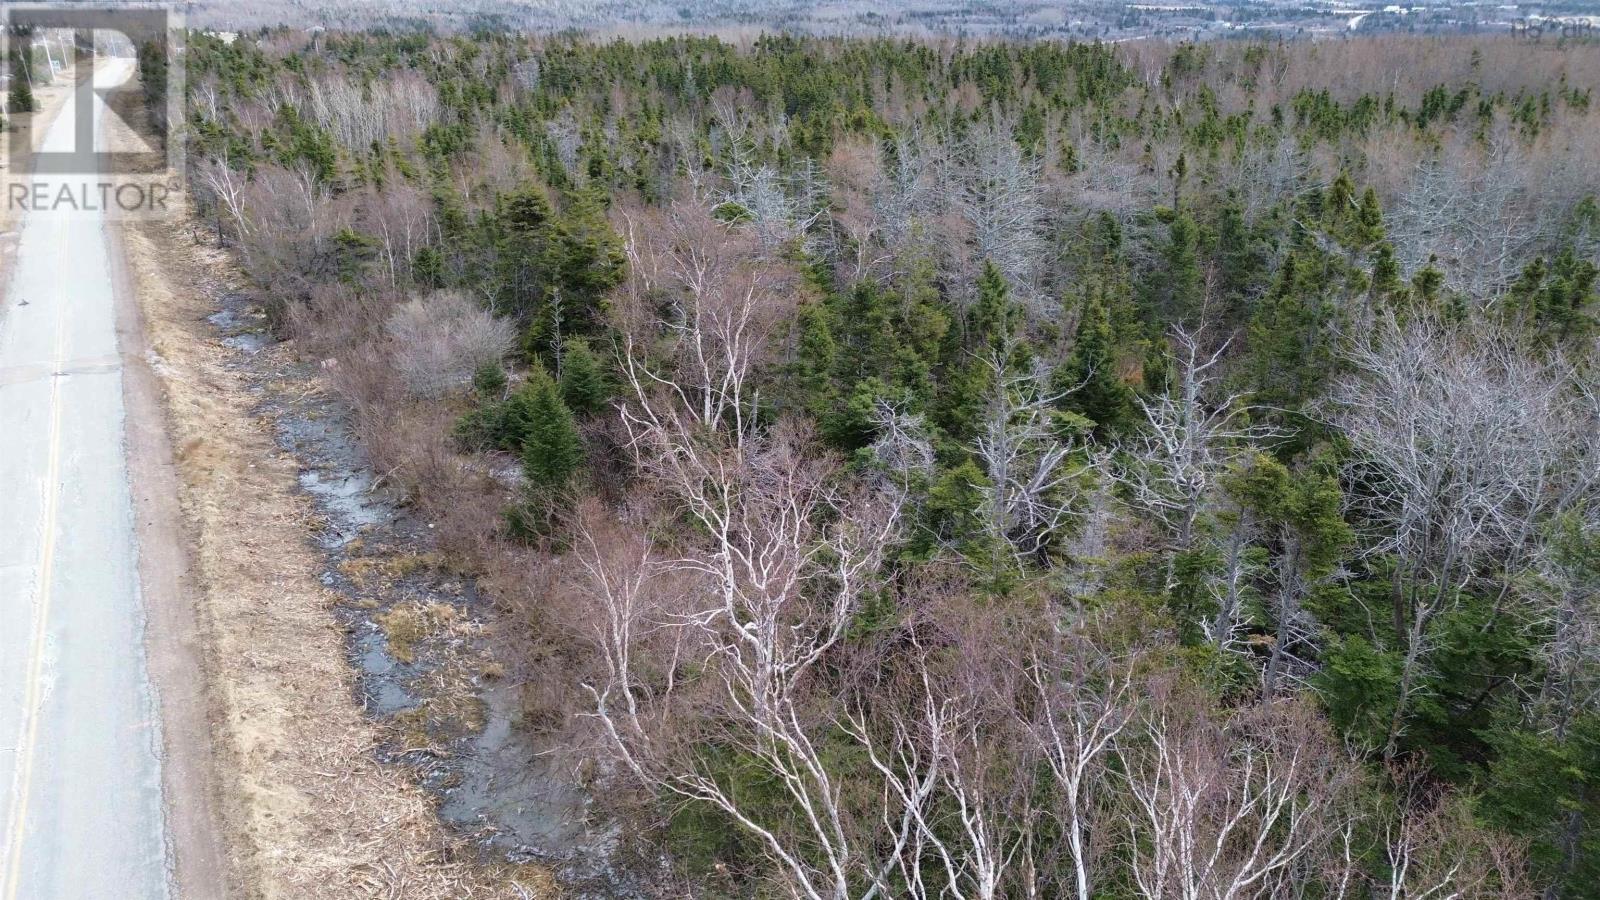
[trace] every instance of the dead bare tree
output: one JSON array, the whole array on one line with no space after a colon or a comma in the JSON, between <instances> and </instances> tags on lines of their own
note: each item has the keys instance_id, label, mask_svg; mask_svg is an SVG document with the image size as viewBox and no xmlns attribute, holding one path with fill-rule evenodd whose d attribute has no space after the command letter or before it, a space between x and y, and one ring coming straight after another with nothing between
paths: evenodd
<instances>
[{"instance_id":1,"label":"dead bare tree","mask_svg":"<svg viewBox=\"0 0 1600 900\"><path fill-rule=\"evenodd\" d=\"M1132 808L1128 846L1134 882L1143 896L1157 900L1212 900L1281 895L1298 866L1327 853L1339 837L1339 825L1356 770L1306 702L1279 702L1220 714L1207 703L1163 685L1140 714L1122 751Z\"/></svg>"},{"instance_id":2,"label":"dead bare tree","mask_svg":"<svg viewBox=\"0 0 1600 900\"><path fill-rule=\"evenodd\" d=\"M1173 384L1159 395L1137 397L1147 427L1119 448L1125 463L1109 467L1110 473L1126 491L1130 503L1166 531L1176 550L1192 546L1201 514L1225 472L1262 442L1283 435L1279 428L1250 421L1256 409L1248 404L1244 393L1215 396L1219 365L1231 341L1207 350L1204 330L1175 326L1170 336Z\"/></svg>"},{"instance_id":3,"label":"dead bare tree","mask_svg":"<svg viewBox=\"0 0 1600 900\"><path fill-rule=\"evenodd\" d=\"M952 199L941 188L941 180L948 163L946 146L927 133L915 130L897 139L893 163L874 186L871 199L875 219L880 222L883 245L897 267L903 268L909 260L932 255L933 223L943 215Z\"/></svg>"},{"instance_id":4,"label":"dead bare tree","mask_svg":"<svg viewBox=\"0 0 1600 900\"><path fill-rule=\"evenodd\" d=\"M1402 194L1389 231L1404 268L1412 272L1437 257L1447 286L1477 298L1498 297L1548 235L1551 211L1559 205L1545 200L1533 180L1520 138L1503 124L1492 131L1486 147L1465 138L1447 144L1436 157L1418 162L1409 186Z\"/></svg>"},{"instance_id":5,"label":"dead bare tree","mask_svg":"<svg viewBox=\"0 0 1600 900\"><path fill-rule=\"evenodd\" d=\"M908 413L894 404L880 398L874 404L871 422L877 435L870 449L881 470L880 489L904 497L915 483L930 478L934 473L936 459L928 427L924 415Z\"/></svg>"},{"instance_id":6,"label":"dead bare tree","mask_svg":"<svg viewBox=\"0 0 1600 900\"><path fill-rule=\"evenodd\" d=\"M1404 656L1400 690L1385 751L1392 758L1431 643L1430 626L1481 573L1484 561L1493 560L1504 574L1523 572L1540 524L1595 490L1595 450L1586 435L1594 420L1574 382L1574 372L1559 356L1530 353L1511 337L1479 325L1476 331L1420 315L1403 324L1386 314L1347 353L1357 373L1336 389L1337 422L1359 452L1346 475L1364 488L1358 512L1375 526L1369 549L1395 555L1391 595L1392 632ZM1502 603L1508 598L1513 579L1507 576L1496 584Z\"/></svg>"},{"instance_id":7,"label":"dead bare tree","mask_svg":"<svg viewBox=\"0 0 1600 900\"><path fill-rule=\"evenodd\" d=\"M1008 281L1019 300L1037 315L1047 311L1040 306L1045 302L1037 290L1038 265L1044 254L1043 228L1046 217L1038 162L1024 155L1003 122L995 119L976 129L962 151L969 161L957 205L972 233L973 251L978 261L992 261Z\"/></svg>"},{"instance_id":8,"label":"dead bare tree","mask_svg":"<svg viewBox=\"0 0 1600 900\"><path fill-rule=\"evenodd\" d=\"M713 193L716 204L726 209L736 218L746 221L757 237L762 251L768 253L797 241L806 241L812 227L828 213L828 185L815 161L808 157L792 172L784 173L758 157L750 133L753 127L749 116L725 100L714 103L714 118L727 136L726 185Z\"/></svg>"},{"instance_id":9,"label":"dead bare tree","mask_svg":"<svg viewBox=\"0 0 1600 900\"><path fill-rule=\"evenodd\" d=\"M774 329L795 303L787 272L757 257L752 239L736 227L717 222L699 207L681 203L664 215L625 210L620 216L630 276L617 305L625 345L620 357L628 381L637 396L653 395L659 389L672 395L675 403L636 404L628 414L662 434L700 430L724 431L737 446L754 430L756 397L752 379ZM665 340L669 365L663 366L652 349ZM665 302L671 314L663 320L654 315L656 304ZM687 417L679 429L671 424L677 417Z\"/></svg>"},{"instance_id":10,"label":"dead bare tree","mask_svg":"<svg viewBox=\"0 0 1600 900\"><path fill-rule=\"evenodd\" d=\"M241 189L240 208L243 213L237 236L246 267L271 297L288 298L307 295L312 285L327 276L328 249L336 232L352 219L352 200L347 197L336 198L311 168L301 163L292 168L269 164L258 166L249 182Z\"/></svg>"},{"instance_id":11,"label":"dead bare tree","mask_svg":"<svg viewBox=\"0 0 1600 900\"><path fill-rule=\"evenodd\" d=\"M654 552L647 543L626 557L635 564L618 567L603 551L593 529L582 529L580 554L597 608L595 638L607 665L587 688L594 702L593 713L623 764L650 787L714 805L758 841L796 895L816 899L852 897L852 885L878 871L871 846L860 843L843 800L841 779L820 738L843 717L810 690L812 670L839 642L896 526L895 510L832 486L837 474L829 463L800 456L800 435L791 432L753 437L740 446L700 446L688 453L688 435L664 435L636 418L630 428L642 467L708 538ZM771 808L753 803L728 783L707 751L713 747L737 750L780 786L797 824L798 835L778 828ZM663 584L677 585L671 606L640 601ZM664 641L671 655L646 655L639 648ZM663 670L652 682L644 672Z\"/></svg>"},{"instance_id":12,"label":"dead bare tree","mask_svg":"<svg viewBox=\"0 0 1600 900\"><path fill-rule=\"evenodd\" d=\"M997 671L972 654L973 642L959 640L943 649L944 662L937 662L914 630L906 636L913 650L899 663L905 666L907 687L894 691L907 697L887 710L894 754L879 752L873 726L864 715L853 718L848 732L861 743L893 802L884 804L883 832L898 838L894 859L901 895L918 899L946 897L962 900L993 900L1006 896L1018 873L1027 869L1026 846L1035 825L1029 744L1016 740L1015 719L1008 714L1011 684L992 684Z\"/></svg>"},{"instance_id":13,"label":"dead bare tree","mask_svg":"<svg viewBox=\"0 0 1600 900\"><path fill-rule=\"evenodd\" d=\"M1009 548L1014 563L1021 569L1029 559L1039 559L1073 519L1076 482L1084 473L1070 464L1074 446L1059 435L1053 411L1063 392L1051 390L1050 370L1041 360L1021 372L1007 361L1008 354L1002 350L985 361L993 373L991 392L980 430L971 449L989 476L983 510L987 531L1001 545Z\"/></svg>"},{"instance_id":14,"label":"dead bare tree","mask_svg":"<svg viewBox=\"0 0 1600 900\"><path fill-rule=\"evenodd\" d=\"M579 153L582 146L583 138L577 116L570 105L564 105L557 113L545 122L545 132L563 168L568 175L581 183L587 174L579 164Z\"/></svg>"}]
</instances>

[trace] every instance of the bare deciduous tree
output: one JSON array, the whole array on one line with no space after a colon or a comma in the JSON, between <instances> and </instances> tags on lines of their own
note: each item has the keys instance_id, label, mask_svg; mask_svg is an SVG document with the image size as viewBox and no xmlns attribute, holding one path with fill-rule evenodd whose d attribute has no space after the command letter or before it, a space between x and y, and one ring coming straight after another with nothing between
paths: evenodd
<instances>
[{"instance_id":1,"label":"bare deciduous tree","mask_svg":"<svg viewBox=\"0 0 1600 900\"><path fill-rule=\"evenodd\" d=\"M1031 653L1026 663L1026 683L1033 693L1033 703L1021 707L1034 711L1024 719L1054 778L1054 802L1052 810L1063 836L1071 878L1069 897L1092 900L1101 871L1101 855L1105 849L1107 800L1114 788L1111 764L1117 739L1134 717L1134 673L1138 657L1118 658L1106 653L1080 624L1056 630L1044 647Z\"/></svg>"},{"instance_id":2,"label":"bare deciduous tree","mask_svg":"<svg viewBox=\"0 0 1600 900\"><path fill-rule=\"evenodd\" d=\"M1477 824L1467 800L1428 786L1425 773L1416 767L1396 769L1391 773L1399 792L1391 807L1381 813L1380 848L1386 869L1369 877L1371 896L1397 900L1489 900L1493 898L1531 898L1536 895L1526 877L1523 849L1512 841Z\"/></svg>"},{"instance_id":3,"label":"bare deciduous tree","mask_svg":"<svg viewBox=\"0 0 1600 900\"><path fill-rule=\"evenodd\" d=\"M1133 878L1143 896L1157 900L1214 900L1281 895L1299 865L1326 853L1340 835L1338 826L1354 780L1354 768L1308 704L1297 701L1279 702L1221 714L1180 690L1165 688L1144 709L1123 754L1133 811L1129 841Z\"/></svg>"},{"instance_id":4,"label":"bare deciduous tree","mask_svg":"<svg viewBox=\"0 0 1600 900\"><path fill-rule=\"evenodd\" d=\"M989 536L1008 549L1019 569L1028 561L1040 558L1073 518L1076 479L1082 474L1069 464L1074 446L1062 438L1054 418L1054 408L1061 395L1051 390L1050 371L1041 360L1025 371L1015 371L1001 352L985 361L993 373L987 407L972 449L988 477L983 513Z\"/></svg>"},{"instance_id":5,"label":"bare deciduous tree","mask_svg":"<svg viewBox=\"0 0 1600 900\"><path fill-rule=\"evenodd\" d=\"M631 408L630 418L663 434L726 430L737 445L753 430L756 399L752 378L775 328L795 305L790 276L780 268L757 257L752 239L735 227L715 221L701 208L681 203L665 214L624 211L620 215L630 276L616 305L625 345L621 358L625 375L638 397L652 397L660 390L672 395L674 403L641 403ZM654 349L665 340L667 364L661 365ZM656 307L665 302L670 314L664 319L656 318ZM678 417L686 417L682 427L671 424Z\"/></svg>"},{"instance_id":6,"label":"bare deciduous tree","mask_svg":"<svg viewBox=\"0 0 1600 900\"><path fill-rule=\"evenodd\" d=\"M378 238L380 245L380 259L391 287L399 287L411 281L413 264L418 252L436 237L432 197L408 180L397 180L366 196L363 211L369 228Z\"/></svg>"},{"instance_id":7,"label":"bare deciduous tree","mask_svg":"<svg viewBox=\"0 0 1600 900\"><path fill-rule=\"evenodd\" d=\"M1364 488L1358 511L1377 527L1371 548L1395 555L1391 597L1392 628L1404 658L1400 690L1385 753L1392 757L1431 642L1430 626L1466 586L1483 576L1482 563L1494 560L1503 576L1498 586L1502 603L1512 589L1513 575L1525 570L1539 525L1552 514L1590 496L1596 487L1596 452L1590 439L1595 415L1576 384L1574 372L1559 356L1535 354L1486 325L1473 330L1421 315L1403 323L1385 314L1347 354L1357 373L1336 389L1337 421L1358 451L1348 475Z\"/></svg>"},{"instance_id":8,"label":"bare deciduous tree","mask_svg":"<svg viewBox=\"0 0 1600 900\"><path fill-rule=\"evenodd\" d=\"M362 84L340 73L308 80L311 113L319 123L333 133L345 146L364 150L387 141L409 143L439 119L439 103L436 89L419 73L403 71L382 79Z\"/></svg>"},{"instance_id":9,"label":"bare deciduous tree","mask_svg":"<svg viewBox=\"0 0 1600 900\"><path fill-rule=\"evenodd\" d=\"M1043 227L1046 217L1038 162L1024 155L1004 123L996 119L975 130L962 152L968 159L967 176L957 200L962 215L971 229L975 258L992 262L1001 271L1020 300L1037 314L1043 312L1036 282L1044 249Z\"/></svg>"},{"instance_id":10,"label":"bare deciduous tree","mask_svg":"<svg viewBox=\"0 0 1600 900\"><path fill-rule=\"evenodd\" d=\"M206 158L195 167L195 179L201 194L209 205L213 207L219 241L224 237L225 218L237 239L244 239L253 220L246 206L247 187L248 177L245 173L234 169L230 164L228 155L225 149L216 156Z\"/></svg>"},{"instance_id":11,"label":"bare deciduous tree","mask_svg":"<svg viewBox=\"0 0 1600 900\"><path fill-rule=\"evenodd\" d=\"M625 540L625 552L611 552L594 525L582 525L580 553L596 608L596 642L606 666L589 688L597 718L619 757L636 776L658 789L710 803L752 835L777 866L789 891L815 900L849 897L853 884L881 882L885 866L858 836L821 736L846 721L847 710L809 691L817 664L837 647L896 532L900 510L890 498L841 485L836 462L804 453L809 437L797 426L761 427L746 408L748 380L771 325L770 285L732 245L725 229L701 217L664 233L629 232L635 295L642 305L631 309L626 372L634 394L622 417L637 467L694 529L659 549L640 536ZM801 836L777 830L771 809L752 804L713 763L712 747L740 753L781 788ZM649 319L660 289L676 297L667 319ZM665 363L649 366L644 347L657 345L666 337ZM664 645L651 654L635 652L644 645Z\"/></svg>"}]
</instances>

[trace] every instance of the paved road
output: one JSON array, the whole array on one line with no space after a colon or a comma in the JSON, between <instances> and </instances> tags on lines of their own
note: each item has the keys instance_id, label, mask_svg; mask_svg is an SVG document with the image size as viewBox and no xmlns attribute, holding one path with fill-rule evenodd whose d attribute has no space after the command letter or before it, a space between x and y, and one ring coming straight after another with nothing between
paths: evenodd
<instances>
[{"instance_id":1,"label":"paved road","mask_svg":"<svg viewBox=\"0 0 1600 900\"><path fill-rule=\"evenodd\" d=\"M136 564L135 532L125 456L122 376L114 327L113 280L104 222L97 213L32 213L24 223L11 272L0 272L6 295L0 311L0 835L0 900L137 900L169 896L169 856L163 818L159 723L146 669L143 615ZM73 113L70 99L46 135L47 148L70 148ZM127 77L131 64L104 65L97 77L111 84Z\"/></svg>"}]
</instances>

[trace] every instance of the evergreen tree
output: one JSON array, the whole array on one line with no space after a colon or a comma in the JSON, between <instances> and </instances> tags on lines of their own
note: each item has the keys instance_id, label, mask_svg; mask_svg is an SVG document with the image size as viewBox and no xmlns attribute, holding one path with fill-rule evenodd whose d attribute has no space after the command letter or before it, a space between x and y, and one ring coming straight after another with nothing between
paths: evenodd
<instances>
[{"instance_id":1,"label":"evergreen tree","mask_svg":"<svg viewBox=\"0 0 1600 900\"><path fill-rule=\"evenodd\" d=\"M611 396L611 387L601 360L582 339L574 339L567 342L564 349L562 373L560 386L562 399L573 412L580 416L589 416L607 409Z\"/></svg>"},{"instance_id":2,"label":"evergreen tree","mask_svg":"<svg viewBox=\"0 0 1600 900\"><path fill-rule=\"evenodd\" d=\"M969 320L969 346L981 355L1003 350L1010 344L1020 320L1020 312L1010 298L1009 287L1003 275L992 262L987 261L977 280L977 295Z\"/></svg>"},{"instance_id":3,"label":"evergreen tree","mask_svg":"<svg viewBox=\"0 0 1600 900\"><path fill-rule=\"evenodd\" d=\"M1012 353L1012 358L998 360L1003 365L1014 365L1018 352L1025 352L1016 339L1016 331L1021 319L1020 311L1012 301L1006 279L992 263L986 263L977 282L977 296L968 313L965 342L953 329L947 334L944 351L945 369L935 410L935 420L954 438L962 440L970 436L994 386L994 362L997 354Z\"/></svg>"},{"instance_id":4,"label":"evergreen tree","mask_svg":"<svg viewBox=\"0 0 1600 900\"><path fill-rule=\"evenodd\" d=\"M474 372L472 382L474 389L479 396L486 400L498 400L503 393L508 382L504 369L499 362L487 362L480 365Z\"/></svg>"},{"instance_id":5,"label":"evergreen tree","mask_svg":"<svg viewBox=\"0 0 1600 900\"><path fill-rule=\"evenodd\" d=\"M1369 295L1375 299L1383 299L1390 298L1403 289L1399 264L1395 256L1393 246L1387 241L1380 241L1373 253L1373 265L1369 286Z\"/></svg>"},{"instance_id":6,"label":"evergreen tree","mask_svg":"<svg viewBox=\"0 0 1600 900\"><path fill-rule=\"evenodd\" d=\"M961 464L943 472L936 478L922 507L923 527L912 543L913 552L932 554L939 546L953 546L973 560L986 560L989 553L980 512L985 491L991 482L974 461L965 459Z\"/></svg>"},{"instance_id":7,"label":"evergreen tree","mask_svg":"<svg viewBox=\"0 0 1600 900\"><path fill-rule=\"evenodd\" d=\"M493 224L496 230L495 248L496 272L501 294L510 310L525 315L537 315L543 312L551 285L549 278L553 265L555 233L554 210L544 191L535 185L530 185L499 198Z\"/></svg>"},{"instance_id":8,"label":"evergreen tree","mask_svg":"<svg viewBox=\"0 0 1600 900\"><path fill-rule=\"evenodd\" d=\"M566 484L582 463L583 449L573 414L562 399L555 383L542 368L536 367L530 374L528 380L510 399L507 414L507 430L519 447L524 472L532 484L546 488L557 488Z\"/></svg>"},{"instance_id":9,"label":"evergreen tree","mask_svg":"<svg viewBox=\"0 0 1600 900\"><path fill-rule=\"evenodd\" d=\"M1504 305L1507 315L1513 318L1520 318L1530 323L1537 321L1539 313L1540 294L1547 272L1546 263L1542 257L1536 257L1524 266L1517 279L1508 289Z\"/></svg>"},{"instance_id":10,"label":"evergreen tree","mask_svg":"<svg viewBox=\"0 0 1600 900\"><path fill-rule=\"evenodd\" d=\"M1282 684L1289 660L1310 651L1294 631L1313 601L1314 592L1331 573L1354 535L1342 516L1342 496L1335 476L1317 471L1292 472L1284 465L1266 454L1258 454L1246 465L1235 471L1225 480L1225 489L1249 514L1255 529L1261 533L1271 558L1260 619L1271 635L1264 680L1269 693Z\"/></svg>"},{"instance_id":11,"label":"evergreen tree","mask_svg":"<svg viewBox=\"0 0 1600 900\"><path fill-rule=\"evenodd\" d=\"M1412 296L1422 305L1426 307L1432 307L1437 305L1440 299L1440 293L1443 287L1444 275L1435 265L1437 259L1430 259L1429 263L1413 275L1411 286Z\"/></svg>"},{"instance_id":12,"label":"evergreen tree","mask_svg":"<svg viewBox=\"0 0 1600 900\"><path fill-rule=\"evenodd\" d=\"M1596 303L1596 282L1600 271L1593 262L1579 257L1570 245L1559 251L1550 266L1550 276L1538 297L1538 318L1542 327L1554 331L1559 338L1566 339L1590 333L1594 326L1593 309Z\"/></svg>"},{"instance_id":13,"label":"evergreen tree","mask_svg":"<svg viewBox=\"0 0 1600 900\"><path fill-rule=\"evenodd\" d=\"M1055 374L1055 391L1067 391L1060 404L1065 409L1081 414L1095 423L1096 434L1103 436L1120 430L1133 419L1133 391L1118 375L1115 346L1106 308L1098 289L1086 293L1072 351L1067 361Z\"/></svg>"},{"instance_id":14,"label":"evergreen tree","mask_svg":"<svg viewBox=\"0 0 1600 900\"><path fill-rule=\"evenodd\" d=\"M798 315L799 337L795 370L806 406L820 412L832 385L832 377L840 352L839 344L834 335L831 311L826 303L813 302L801 306Z\"/></svg>"},{"instance_id":15,"label":"evergreen tree","mask_svg":"<svg viewBox=\"0 0 1600 900\"><path fill-rule=\"evenodd\" d=\"M1374 189L1369 186L1363 193L1351 229L1351 244L1358 249L1365 249L1384 240L1386 235L1381 207Z\"/></svg>"},{"instance_id":16,"label":"evergreen tree","mask_svg":"<svg viewBox=\"0 0 1600 900\"><path fill-rule=\"evenodd\" d=\"M1329 231L1335 234L1343 234L1346 230L1344 225L1354 217L1356 200L1354 184L1347 171L1341 171L1330 186L1324 198L1324 222Z\"/></svg>"},{"instance_id":17,"label":"evergreen tree","mask_svg":"<svg viewBox=\"0 0 1600 900\"><path fill-rule=\"evenodd\" d=\"M1159 248L1159 260L1143 284L1142 301L1146 313L1156 325L1164 327L1173 323L1193 320L1199 313L1204 302L1204 281L1200 264L1201 235L1199 226L1187 211L1160 213L1169 226L1166 239Z\"/></svg>"},{"instance_id":18,"label":"evergreen tree","mask_svg":"<svg viewBox=\"0 0 1600 900\"><path fill-rule=\"evenodd\" d=\"M26 79L13 79L13 86L8 96L7 105L7 112L12 114L25 113L30 113L38 111L39 105L29 83Z\"/></svg>"},{"instance_id":19,"label":"evergreen tree","mask_svg":"<svg viewBox=\"0 0 1600 900\"><path fill-rule=\"evenodd\" d=\"M1324 261L1316 250L1302 250L1290 254L1286 259L1273 290L1264 298L1250 324L1248 335L1257 393L1264 404L1285 409L1295 409L1318 390L1332 368L1332 351L1324 334L1329 311L1324 295L1328 280Z\"/></svg>"},{"instance_id":20,"label":"evergreen tree","mask_svg":"<svg viewBox=\"0 0 1600 900\"><path fill-rule=\"evenodd\" d=\"M1488 741L1494 753L1479 811L1489 822L1530 842L1529 856L1541 880L1555 883L1557 897L1593 897L1600 882L1600 837L1595 834L1600 811L1600 714L1585 710L1561 731L1526 729L1511 723L1488 734Z\"/></svg>"},{"instance_id":21,"label":"evergreen tree","mask_svg":"<svg viewBox=\"0 0 1600 900\"><path fill-rule=\"evenodd\" d=\"M1230 329L1242 324L1247 315L1248 298L1257 290L1263 275L1264 262L1255 235L1251 234L1245 221L1243 211L1236 200L1230 197L1219 212L1217 222L1217 259L1218 287L1223 305L1223 327Z\"/></svg>"},{"instance_id":22,"label":"evergreen tree","mask_svg":"<svg viewBox=\"0 0 1600 900\"><path fill-rule=\"evenodd\" d=\"M560 286L569 303L573 314L585 328L598 325L599 303L604 294L620 283L625 273L625 259L621 239L606 220L604 202L593 189L566 194L563 212L559 222L557 244L551 262L558 273Z\"/></svg>"}]
</instances>

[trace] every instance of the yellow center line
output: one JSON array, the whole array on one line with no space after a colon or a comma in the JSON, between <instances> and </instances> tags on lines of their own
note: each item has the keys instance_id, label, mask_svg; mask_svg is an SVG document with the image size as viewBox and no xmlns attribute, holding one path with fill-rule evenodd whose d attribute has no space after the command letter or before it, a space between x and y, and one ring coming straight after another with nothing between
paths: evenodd
<instances>
[{"instance_id":1,"label":"yellow center line","mask_svg":"<svg viewBox=\"0 0 1600 900\"><path fill-rule=\"evenodd\" d=\"M43 531L38 568L38 582L23 709L24 727L17 751L18 777L7 829L7 856L4 877L0 884L0 898L15 900L19 890L22 850L37 737L44 651L52 594L57 512L58 511L62 405L60 401L61 382L65 376L65 302L58 296L50 398L50 423L48 440Z\"/></svg>"}]
</instances>

